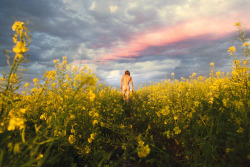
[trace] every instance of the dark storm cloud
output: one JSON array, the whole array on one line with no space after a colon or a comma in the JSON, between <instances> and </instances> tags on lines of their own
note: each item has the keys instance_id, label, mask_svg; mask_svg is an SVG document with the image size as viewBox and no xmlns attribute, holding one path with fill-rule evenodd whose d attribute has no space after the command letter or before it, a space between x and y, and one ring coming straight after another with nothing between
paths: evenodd
<instances>
[{"instance_id":1,"label":"dark storm cloud","mask_svg":"<svg viewBox=\"0 0 250 167\"><path fill-rule=\"evenodd\" d=\"M230 19L228 14L234 14L235 22L246 16L250 7L250 3L246 0L234 0L230 1L222 0L218 1L194 0L188 1L184 0L168 1L162 0L158 1L152 0L86 0L28 0L24 1L16 0L0 0L0 49L7 49L12 50L13 44L11 36L13 33L11 27L14 21L14 18L26 22L30 20L28 27L32 30L32 42L28 51L30 62L22 65L30 71L24 73L24 81L30 81L36 77L41 79L43 73L47 70L52 70L54 66L53 59L62 59L63 56L67 56L68 61L80 66L80 59L91 68L95 68L96 74L103 81L115 86L119 85L119 76L123 74L124 70L129 69L134 76L135 83L139 84L146 83L150 80L154 82L169 77L174 71L176 78L191 76L193 72L206 75L209 73L209 64L213 61L217 69L228 71L230 67L231 58L227 55L227 48L235 44L236 39L234 34L229 34L216 38L210 34L205 34L192 37L187 36L183 39L156 45L154 40L147 39L145 46L141 47L139 43L139 50L135 49L136 53L131 52L131 54L120 59L111 59L103 64L99 64L93 61L98 60L108 54L129 50L135 46L137 41L133 43L135 39L143 44L145 35L157 33L159 29L167 38L170 35L174 38L177 34L164 34L166 28L170 30L172 27L176 27L186 21L204 19L202 18L222 20ZM2 52L0 55L0 70L7 65L5 56Z\"/></svg>"}]
</instances>

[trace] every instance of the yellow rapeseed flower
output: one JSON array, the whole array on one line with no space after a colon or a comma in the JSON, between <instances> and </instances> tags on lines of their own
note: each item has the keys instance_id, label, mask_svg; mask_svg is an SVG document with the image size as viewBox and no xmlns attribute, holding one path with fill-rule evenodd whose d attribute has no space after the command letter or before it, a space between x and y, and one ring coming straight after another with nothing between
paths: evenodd
<instances>
[{"instance_id":1,"label":"yellow rapeseed flower","mask_svg":"<svg viewBox=\"0 0 250 167\"><path fill-rule=\"evenodd\" d=\"M244 133L244 130L241 126L237 131L237 133Z\"/></svg>"},{"instance_id":2,"label":"yellow rapeseed flower","mask_svg":"<svg viewBox=\"0 0 250 167\"><path fill-rule=\"evenodd\" d=\"M228 153L232 150L230 148L226 148L226 153Z\"/></svg>"},{"instance_id":3,"label":"yellow rapeseed flower","mask_svg":"<svg viewBox=\"0 0 250 167\"><path fill-rule=\"evenodd\" d=\"M170 131L169 130L165 133L167 133L167 139L170 139Z\"/></svg>"},{"instance_id":4,"label":"yellow rapeseed flower","mask_svg":"<svg viewBox=\"0 0 250 167\"><path fill-rule=\"evenodd\" d=\"M54 62L54 64L57 64L58 63L58 59L55 59Z\"/></svg>"},{"instance_id":5,"label":"yellow rapeseed flower","mask_svg":"<svg viewBox=\"0 0 250 167\"><path fill-rule=\"evenodd\" d=\"M45 115L45 113L43 113L40 117L41 120L46 120L47 119Z\"/></svg>"},{"instance_id":6,"label":"yellow rapeseed flower","mask_svg":"<svg viewBox=\"0 0 250 167\"><path fill-rule=\"evenodd\" d=\"M62 63L63 65L67 65L67 61L64 60Z\"/></svg>"},{"instance_id":7,"label":"yellow rapeseed flower","mask_svg":"<svg viewBox=\"0 0 250 167\"><path fill-rule=\"evenodd\" d=\"M90 101L94 101L95 97L95 95L90 89L89 93L89 97Z\"/></svg>"},{"instance_id":8,"label":"yellow rapeseed flower","mask_svg":"<svg viewBox=\"0 0 250 167\"><path fill-rule=\"evenodd\" d=\"M249 45L248 41L247 43L246 41L243 45L243 46L248 47Z\"/></svg>"},{"instance_id":9,"label":"yellow rapeseed flower","mask_svg":"<svg viewBox=\"0 0 250 167\"><path fill-rule=\"evenodd\" d=\"M88 154L89 154L91 150L88 145L87 147L86 145L85 149L85 153Z\"/></svg>"},{"instance_id":10,"label":"yellow rapeseed flower","mask_svg":"<svg viewBox=\"0 0 250 167\"><path fill-rule=\"evenodd\" d=\"M238 22L236 22L234 26L239 27L241 27L241 24Z\"/></svg>"},{"instance_id":11,"label":"yellow rapeseed flower","mask_svg":"<svg viewBox=\"0 0 250 167\"><path fill-rule=\"evenodd\" d=\"M17 43L17 35L16 33L13 37L13 42L16 43Z\"/></svg>"},{"instance_id":12,"label":"yellow rapeseed flower","mask_svg":"<svg viewBox=\"0 0 250 167\"><path fill-rule=\"evenodd\" d=\"M96 135L96 133L92 133L90 136L91 139L94 140Z\"/></svg>"},{"instance_id":13,"label":"yellow rapeseed flower","mask_svg":"<svg viewBox=\"0 0 250 167\"><path fill-rule=\"evenodd\" d=\"M181 132L181 130L178 126L174 128L175 135L176 134L182 133Z\"/></svg>"},{"instance_id":14,"label":"yellow rapeseed flower","mask_svg":"<svg viewBox=\"0 0 250 167\"><path fill-rule=\"evenodd\" d=\"M37 160L39 160L43 158L43 154L40 153L37 158Z\"/></svg>"},{"instance_id":15,"label":"yellow rapeseed flower","mask_svg":"<svg viewBox=\"0 0 250 167\"><path fill-rule=\"evenodd\" d=\"M150 152L150 150L149 145L145 145L147 146L140 146L137 148L137 152L140 159L141 158L146 157Z\"/></svg>"},{"instance_id":16,"label":"yellow rapeseed flower","mask_svg":"<svg viewBox=\"0 0 250 167\"><path fill-rule=\"evenodd\" d=\"M92 139L90 138L88 138L88 142L91 143L92 141Z\"/></svg>"},{"instance_id":17,"label":"yellow rapeseed flower","mask_svg":"<svg viewBox=\"0 0 250 167\"><path fill-rule=\"evenodd\" d=\"M236 51L236 50L235 46L233 46L229 48L228 51L228 52L233 53L237 52Z\"/></svg>"},{"instance_id":18,"label":"yellow rapeseed flower","mask_svg":"<svg viewBox=\"0 0 250 167\"><path fill-rule=\"evenodd\" d=\"M25 113L27 109L21 108L23 109L18 110L23 114Z\"/></svg>"},{"instance_id":19,"label":"yellow rapeseed flower","mask_svg":"<svg viewBox=\"0 0 250 167\"><path fill-rule=\"evenodd\" d=\"M17 31L17 32L22 28L24 28L24 23L19 21L17 21L13 24L12 29L13 31Z\"/></svg>"},{"instance_id":20,"label":"yellow rapeseed flower","mask_svg":"<svg viewBox=\"0 0 250 167\"><path fill-rule=\"evenodd\" d=\"M0 80L3 84L6 80L4 77L1 77Z\"/></svg>"},{"instance_id":21,"label":"yellow rapeseed flower","mask_svg":"<svg viewBox=\"0 0 250 167\"><path fill-rule=\"evenodd\" d=\"M40 81L36 78L34 78L33 81L35 83L39 82Z\"/></svg>"},{"instance_id":22,"label":"yellow rapeseed flower","mask_svg":"<svg viewBox=\"0 0 250 167\"><path fill-rule=\"evenodd\" d=\"M75 137L72 135L70 135L68 139L69 143L72 144L75 142Z\"/></svg>"},{"instance_id":23,"label":"yellow rapeseed flower","mask_svg":"<svg viewBox=\"0 0 250 167\"><path fill-rule=\"evenodd\" d=\"M98 122L97 120L93 120L92 124L94 125L99 123Z\"/></svg>"},{"instance_id":24,"label":"yellow rapeseed flower","mask_svg":"<svg viewBox=\"0 0 250 167\"><path fill-rule=\"evenodd\" d=\"M71 131L72 135L73 134L75 133L75 129L72 128Z\"/></svg>"},{"instance_id":25,"label":"yellow rapeseed flower","mask_svg":"<svg viewBox=\"0 0 250 167\"><path fill-rule=\"evenodd\" d=\"M23 118L11 117L10 121L9 122L8 129L7 127L8 131L9 131L17 129L21 130L25 127L25 123Z\"/></svg>"},{"instance_id":26,"label":"yellow rapeseed flower","mask_svg":"<svg viewBox=\"0 0 250 167\"><path fill-rule=\"evenodd\" d=\"M71 114L70 117L70 119L75 119L75 115Z\"/></svg>"},{"instance_id":27,"label":"yellow rapeseed flower","mask_svg":"<svg viewBox=\"0 0 250 167\"><path fill-rule=\"evenodd\" d=\"M28 88L30 84L28 83L27 82L24 86L24 88Z\"/></svg>"}]
</instances>

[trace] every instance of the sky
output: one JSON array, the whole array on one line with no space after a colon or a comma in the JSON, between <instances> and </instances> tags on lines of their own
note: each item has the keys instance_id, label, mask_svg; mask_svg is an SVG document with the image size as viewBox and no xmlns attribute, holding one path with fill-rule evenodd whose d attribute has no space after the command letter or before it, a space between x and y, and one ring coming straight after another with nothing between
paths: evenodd
<instances>
[{"instance_id":1,"label":"sky","mask_svg":"<svg viewBox=\"0 0 250 167\"><path fill-rule=\"evenodd\" d=\"M152 83L171 78L171 73L174 73L176 79L187 78L194 73L204 76L208 76L210 71L210 63L214 61L215 69L224 72L229 72L232 65L232 59L227 52L229 47L238 44L237 39L237 28L234 26L235 22L240 22L244 30L249 34L250 26L250 0L21 0L0 0L0 76L1 78L3 68L8 70L7 60L1 49L13 50L13 42L11 37L14 33L11 28L16 19L25 22L30 21L28 27L32 32L32 41L28 53L30 61L21 65L25 68L29 70L23 73L23 83L32 82L33 77L41 80L45 71L50 70L54 70L54 65L53 60L57 59L61 61L62 57L66 56L69 63L75 66L82 67L86 65L93 70L102 83L105 83L115 88L119 88L121 78L125 70L130 70L136 89L141 85Z\"/></svg>"}]
</instances>

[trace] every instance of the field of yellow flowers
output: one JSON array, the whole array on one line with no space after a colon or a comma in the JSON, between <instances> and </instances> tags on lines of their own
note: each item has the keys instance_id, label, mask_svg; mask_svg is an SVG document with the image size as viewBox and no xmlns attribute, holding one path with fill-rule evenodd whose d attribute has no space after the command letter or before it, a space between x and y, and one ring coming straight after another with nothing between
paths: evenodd
<instances>
[{"instance_id":1,"label":"field of yellow flowers","mask_svg":"<svg viewBox=\"0 0 250 167\"><path fill-rule=\"evenodd\" d=\"M42 82L35 78L32 83L24 84L22 95L14 92L19 88L22 77L22 70L20 65L28 60L26 54L31 38L30 32L27 27L27 23L16 21L12 28L15 33L13 37L14 46L12 51L4 52L8 58L8 63L11 67L9 72L3 71L3 76L0 81L0 166L117 166L246 166L250 163L249 142L250 95L249 64L248 57L250 53L248 41L239 23L235 25L238 29L241 43L243 58L237 58L237 53L234 46L230 47L228 51L230 56L233 57L232 72L225 74L219 71L215 72L213 63L209 64L211 68L210 77L197 76L195 73L187 79L175 80L167 80L144 87L131 94L131 98L128 104L123 102L121 92L99 82L93 72L86 67L79 69L68 65L66 56L61 62L54 60L55 70L45 72Z\"/></svg>"}]
</instances>

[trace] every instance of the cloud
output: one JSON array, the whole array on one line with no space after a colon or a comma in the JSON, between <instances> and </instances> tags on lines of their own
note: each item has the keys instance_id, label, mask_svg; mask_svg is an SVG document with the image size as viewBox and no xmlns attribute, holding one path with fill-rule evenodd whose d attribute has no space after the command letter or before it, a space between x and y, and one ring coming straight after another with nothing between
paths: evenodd
<instances>
[{"instance_id":1,"label":"cloud","mask_svg":"<svg viewBox=\"0 0 250 167\"><path fill-rule=\"evenodd\" d=\"M96 6L96 2L94 0L91 4L92 5L88 8L91 10L94 10Z\"/></svg>"},{"instance_id":2,"label":"cloud","mask_svg":"<svg viewBox=\"0 0 250 167\"><path fill-rule=\"evenodd\" d=\"M121 74L120 70L114 70L110 71L108 76L107 77L108 80L113 80L119 77L120 79Z\"/></svg>"},{"instance_id":3,"label":"cloud","mask_svg":"<svg viewBox=\"0 0 250 167\"><path fill-rule=\"evenodd\" d=\"M151 60L138 62L118 63L112 63L111 62L112 66L100 65L96 71L97 76L103 80L104 80L109 84L114 86L115 87L119 87L120 83L121 77L124 74L125 70L129 70L133 79L136 88L138 88L142 83L142 85L147 83L150 81L154 82L162 80L164 80L165 76L166 76L172 72L178 67L181 65L181 60L169 59L165 59L161 60Z\"/></svg>"},{"instance_id":4,"label":"cloud","mask_svg":"<svg viewBox=\"0 0 250 167\"><path fill-rule=\"evenodd\" d=\"M114 48L112 52L107 54L101 59L95 61L101 61L118 60L122 58L131 57L141 56L140 52L141 52L151 46L160 46L167 45L171 43L182 41L187 39L207 35L209 35L209 38L204 40L212 40L224 37L235 31L235 27L233 27L235 20L235 16L231 16L234 17L226 20L210 18L203 18L197 19L193 21L189 21L170 27L162 28L158 30L150 32L143 33L138 35L133 39L127 43L125 47ZM244 22L248 21L245 15L240 18ZM250 28L249 24L247 28Z\"/></svg>"},{"instance_id":5,"label":"cloud","mask_svg":"<svg viewBox=\"0 0 250 167\"><path fill-rule=\"evenodd\" d=\"M61 60L63 56L67 56L68 62L78 66L89 65L103 82L107 82L112 85L119 85L120 80L119 73L121 76L126 69L131 70L131 74L137 84L160 80L174 72L176 77L187 77L194 72L206 75L209 70L209 64L212 60L218 69L225 70L229 69L231 60L228 56L227 52L227 48L236 44L236 28L233 26L236 21L242 22L243 29L248 30L250 25L249 15L250 1L246 0L209 0L179 0L173 1L157 0L128 0L124 1L110 0L52 0L48 1L44 0L38 1L28 0L24 1L14 0L1 0L0 5L0 49L12 49L13 45L11 37L13 34L11 27L14 21L13 16L17 19L25 22L30 19L29 27L32 31L32 42L28 51L30 62L22 65L31 71L25 72L25 80L30 81L32 77L42 78L43 72L54 68L53 60L57 59ZM7 65L5 56L0 53L0 69Z\"/></svg>"},{"instance_id":6,"label":"cloud","mask_svg":"<svg viewBox=\"0 0 250 167\"><path fill-rule=\"evenodd\" d=\"M116 6L110 6L109 9L111 13L113 13L117 11L118 7Z\"/></svg>"}]
</instances>

